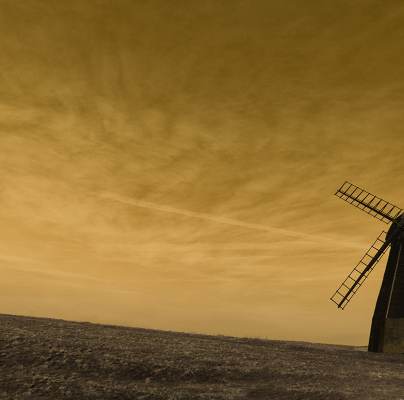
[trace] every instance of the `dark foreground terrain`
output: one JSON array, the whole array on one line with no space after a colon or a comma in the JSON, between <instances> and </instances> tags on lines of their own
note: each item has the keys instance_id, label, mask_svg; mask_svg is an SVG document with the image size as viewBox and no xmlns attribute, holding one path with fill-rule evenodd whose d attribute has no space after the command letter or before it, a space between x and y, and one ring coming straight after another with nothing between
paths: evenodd
<instances>
[{"instance_id":1,"label":"dark foreground terrain","mask_svg":"<svg viewBox=\"0 0 404 400\"><path fill-rule=\"evenodd\" d=\"M107 400L144 399L283 399L287 400L302 399L373 399L404 400L404 355L370 354L351 347L227 337L177 333L45 319L0 315L0 398L9 400L28 399L98 399Z\"/></svg>"}]
</instances>

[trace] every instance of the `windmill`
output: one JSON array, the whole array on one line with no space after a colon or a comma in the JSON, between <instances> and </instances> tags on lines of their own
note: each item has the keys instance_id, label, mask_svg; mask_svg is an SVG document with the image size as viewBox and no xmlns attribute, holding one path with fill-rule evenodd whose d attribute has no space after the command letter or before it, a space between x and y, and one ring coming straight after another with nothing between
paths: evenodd
<instances>
[{"instance_id":1,"label":"windmill","mask_svg":"<svg viewBox=\"0 0 404 400\"><path fill-rule=\"evenodd\" d=\"M340 309L344 309L362 285L383 255L390 247L389 255L382 283L376 304L372 320L368 350L375 352L385 352L404 353L404 256L403 252L404 240L404 215L402 209L380 198L349 182L345 182L337 191L335 195L383 222L390 225L387 232L383 231L377 238L354 268L334 293L331 299Z\"/></svg>"}]
</instances>

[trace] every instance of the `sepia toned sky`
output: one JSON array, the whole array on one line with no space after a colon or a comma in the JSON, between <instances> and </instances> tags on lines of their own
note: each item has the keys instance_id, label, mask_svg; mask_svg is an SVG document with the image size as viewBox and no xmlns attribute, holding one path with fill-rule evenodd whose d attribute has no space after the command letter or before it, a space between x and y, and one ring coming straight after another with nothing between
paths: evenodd
<instances>
[{"instance_id":1,"label":"sepia toned sky","mask_svg":"<svg viewBox=\"0 0 404 400\"><path fill-rule=\"evenodd\" d=\"M241 0L172 1L90 0L0 0L0 312L193 332L347 344L366 345L373 309L386 260L382 261L346 310L338 310L328 298L386 225L336 198L332 193L347 179L403 207L404 131L404 5L401 1Z\"/></svg>"}]
</instances>

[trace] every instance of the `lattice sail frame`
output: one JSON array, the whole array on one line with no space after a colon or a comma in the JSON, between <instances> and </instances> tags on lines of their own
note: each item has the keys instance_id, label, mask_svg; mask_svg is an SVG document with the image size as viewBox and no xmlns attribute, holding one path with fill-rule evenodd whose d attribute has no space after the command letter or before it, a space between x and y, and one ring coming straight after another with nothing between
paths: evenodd
<instances>
[{"instance_id":1,"label":"lattice sail frame","mask_svg":"<svg viewBox=\"0 0 404 400\"><path fill-rule=\"evenodd\" d=\"M348 276L345 279L329 300L333 301L339 308L344 309L375 267L387 250L391 242L386 242L386 233L384 230L378 237L358 263Z\"/></svg>"},{"instance_id":2,"label":"lattice sail frame","mask_svg":"<svg viewBox=\"0 0 404 400\"><path fill-rule=\"evenodd\" d=\"M386 201L347 181L336 191L335 195L340 198L349 203L362 210L374 217L388 224L394 221L403 211L402 209Z\"/></svg>"}]
</instances>

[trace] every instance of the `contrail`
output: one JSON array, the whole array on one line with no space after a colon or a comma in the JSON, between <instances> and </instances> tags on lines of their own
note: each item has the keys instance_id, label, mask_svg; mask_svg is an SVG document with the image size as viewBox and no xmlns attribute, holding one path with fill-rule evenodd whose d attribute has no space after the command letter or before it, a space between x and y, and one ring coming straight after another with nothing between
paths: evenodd
<instances>
[{"instance_id":1,"label":"contrail","mask_svg":"<svg viewBox=\"0 0 404 400\"><path fill-rule=\"evenodd\" d=\"M104 192L99 195L103 198L120 203L130 205L137 207L149 209L198 219L234 226L281 235L287 236L294 238L310 241L326 243L334 246L338 245L343 247L352 248L359 248L363 249L363 245L353 243L324 237L323 236L307 234L300 232L257 224L252 223L248 223L230 218L212 215L210 214L191 211L154 203L142 200L133 199L117 194L108 192Z\"/></svg>"},{"instance_id":2,"label":"contrail","mask_svg":"<svg viewBox=\"0 0 404 400\"><path fill-rule=\"evenodd\" d=\"M53 278L71 286L76 285L82 281L89 281L99 290L116 293L138 293L138 290L122 289L118 287L111 286L111 281L84 274L80 274L76 273L35 268L26 267L25 265L29 262L32 264L32 260L14 256L8 256L0 255L0 270L9 270L26 273ZM35 263L38 265L47 267L44 263ZM23 262L24 266L15 265ZM5 265L2 265L3 260L7 262Z\"/></svg>"},{"instance_id":3,"label":"contrail","mask_svg":"<svg viewBox=\"0 0 404 400\"><path fill-rule=\"evenodd\" d=\"M49 268L47 264L41 262L37 262L31 259L17 256L0 255L0 269L7 269L22 272L36 274L69 279L67 278L86 280L105 283L105 282L109 282L92 276L83 274L79 274L71 272L67 272L58 270L46 269L47 267ZM44 268L28 267L26 266L32 264L37 265ZM1 264L5 261L5 265ZM23 263L23 266L18 265Z\"/></svg>"}]
</instances>

